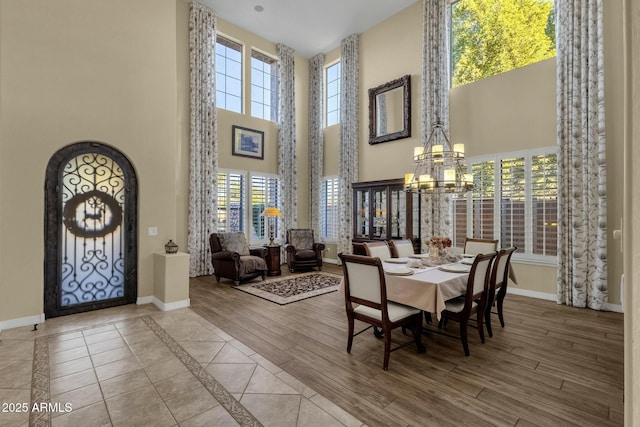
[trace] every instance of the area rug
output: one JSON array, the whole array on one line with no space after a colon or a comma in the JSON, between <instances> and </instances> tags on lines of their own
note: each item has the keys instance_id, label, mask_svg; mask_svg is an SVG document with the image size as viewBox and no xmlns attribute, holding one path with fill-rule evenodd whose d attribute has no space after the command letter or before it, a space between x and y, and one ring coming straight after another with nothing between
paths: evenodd
<instances>
[{"instance_id":1,"label":"area rug","mask_svg":"<svg viewBox=\"0 0 640 427\"><path fill-rule=\"evenodd\" d=\"M334 274L321 272L309 272L283 278L276 278L254 283L249 283L232 287L278 304L283 305L332 292L337 291L342 277Z\"/></svg>"}]
</instances>

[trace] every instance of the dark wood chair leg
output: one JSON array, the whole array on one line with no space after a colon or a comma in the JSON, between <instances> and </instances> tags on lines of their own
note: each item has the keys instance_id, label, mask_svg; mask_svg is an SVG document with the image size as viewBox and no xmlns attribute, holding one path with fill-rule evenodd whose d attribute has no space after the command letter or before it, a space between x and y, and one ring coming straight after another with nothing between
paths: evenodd
<instances>
[{"instance_id":1,"label":"dark wood chair leg","mask_svg":"<svg viewBox=\"0 0 640 427\"><path fill-rule=\"evenodd\" d=\"M423 312L424 314L424 318L427 324L431 324L432 322L432 314L428 312Z\"/></svg>"},{"instance_id":2,"label":"dark wood chair leg","mask_svg":"<svg viewBox=\"0 0 640 427\"><path fill-rule=\"evenodd\" d=\"M422 318L421 316L417 318L417 319L413 326L413 330L412 330L418 353L420 354L426 352L426 348L423 344L421 340L422 332Z\"/></svg>"},{"instance_id":3,"label":"dark wood chair leg","mask_svg":"<svg viewBox=\"0 0 640 427\"><path fill-rule=\"evenodd\" d=\"M481 340L482 343L485 343L484 328L483 322L484 316L484 307L479 307L477 313L477 325L479 333Z\"/></svg>"},{"instance_id":4,"label":"dark wood chair leg","mask_svg":"<svg viewBox=\"0 0 640 427\"><path fill-rule=\"evenodd\" d=\"M467 335L467 327L468 319L461 319L460 322L460 336L464 351L465 355L465 356L469 356L470 352L469 351Z\"/></svg>"},{"instance_id":5,"label":"dark wood chair leg","mask_svg":"<svg viewBox=\"0 0 640 427\"><path fill-rule=\"evenodd\" d=\"M487 330L489 337L492 337L491 316L491 306L490 307L489 305L485 311L485 322Z\"/></svg>"},{"instance_id":6,"label":"dark wood chair leg","mask_svg":"<svg viewBox=\"0 0 640 427\"><path fill-rule=\"evenodd\" d=\"M388 369L391 347L391 339L390 334L391 336L390 330L383 329L384 335L384 355L383 370L387 370Z\"/></svg>"},{"instance_id":7,"label":"dark wood chair leg","mask_svg":"<svg viewBox=\"0 0 640 427\"><path fill-rule=\"evenodd\" d=\"M498 297L497 306L498 314L501 327L504 327L505 323L504 324L503 311L503 299L499 298Z\"/></svg>"},{"instance_id":8,"label":"dark wood chair leg","mask_svg":"<svg viewBox=\"0 0 640 427\"><path fill-rule=\"evenodd\" d=\"M348 319L348 338L347 349L347 353L350 353L351 351L353 341L354 333L354 320L351 316Z\"/></svg>"}]
</instances>

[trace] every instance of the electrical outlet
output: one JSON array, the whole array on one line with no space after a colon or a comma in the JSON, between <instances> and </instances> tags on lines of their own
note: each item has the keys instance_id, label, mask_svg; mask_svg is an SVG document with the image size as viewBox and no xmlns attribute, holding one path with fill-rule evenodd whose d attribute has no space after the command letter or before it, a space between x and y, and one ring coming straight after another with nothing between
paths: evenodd
<instances>
[{"instance_id":1,"label":"electrical outlet","mask_svg":"<svg viewBox=\"0 0 640 427\"><path fill-rule=\"evenodd\" d=\"M157 236L158 234L158 228L156 227L148 227L148 236Z\"/></svg>"}]
</instances>

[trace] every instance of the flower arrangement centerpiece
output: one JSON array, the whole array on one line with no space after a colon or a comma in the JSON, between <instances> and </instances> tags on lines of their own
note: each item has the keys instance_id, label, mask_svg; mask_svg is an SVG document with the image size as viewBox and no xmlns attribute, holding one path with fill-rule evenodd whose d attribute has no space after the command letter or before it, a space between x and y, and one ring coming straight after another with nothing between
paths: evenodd
<instances>
[{"instance_id":1,"label":"flower arrangement centerpiece","mask_svg":"<svg viewBox=\"0 0 640 427\"><path fill-rule=\"evenodd\" d=\"M433 258L442 256L446 255L449 251L451 246L452 246L452 242L450 238L446 237L439 236L435 236L430 238L429 245L429 255Z\"/></svg>"}]
</instances>

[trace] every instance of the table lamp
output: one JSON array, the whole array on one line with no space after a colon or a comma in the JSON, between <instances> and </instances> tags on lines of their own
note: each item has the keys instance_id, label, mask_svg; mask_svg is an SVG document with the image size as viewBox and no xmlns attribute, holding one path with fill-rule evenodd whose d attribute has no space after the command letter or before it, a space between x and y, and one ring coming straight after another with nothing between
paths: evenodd
<instances>
[{"instance_id":1,"label":"table lamp","mask_svg":"<svg viewBox=\"0 0 640 427\"><path fill-rule=\"evenodd\" d=\"M268 207L262 212L261 216L269 218L272 217L278 217L283 216L281 212L278 208L274 207ZM274 227L273 220L271 220L269 224L270 235L270 239L269 246L273 246L274 244Z\"/></svg>"}]
</instances>

